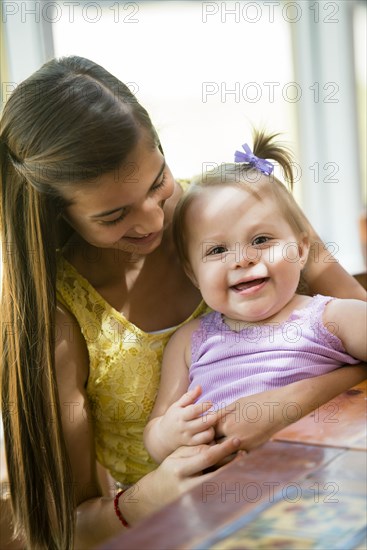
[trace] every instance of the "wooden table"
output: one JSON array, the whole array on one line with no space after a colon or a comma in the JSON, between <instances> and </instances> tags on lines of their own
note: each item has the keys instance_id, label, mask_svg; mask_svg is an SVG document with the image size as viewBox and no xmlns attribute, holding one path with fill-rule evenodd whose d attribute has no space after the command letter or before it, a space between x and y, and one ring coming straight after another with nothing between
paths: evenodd
<instances>
[{"instance_id":1,"label":"wooden table","mask_svg":"<svg viewBox=\"0 0 367 550\"><path fill-rule=\"evenodd\" d=\"M278 433L272 441L243 457L239 457L214 474L211 479L183 495L176 501L148 518L130 531L104 546L103 550L137 549L141 550L204 549L224 550L229 549L267 550L274 549L291 550L326 549L331 550L366 549L366 470L366 412L367 384L364 382L334 399L304 418Z\"/></svg>"}]
</instances>

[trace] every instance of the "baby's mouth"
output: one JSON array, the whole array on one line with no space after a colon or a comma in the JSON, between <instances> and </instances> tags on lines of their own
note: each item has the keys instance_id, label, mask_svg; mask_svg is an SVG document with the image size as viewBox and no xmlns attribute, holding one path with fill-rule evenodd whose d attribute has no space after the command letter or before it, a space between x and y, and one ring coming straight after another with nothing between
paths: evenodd
<instances>
[{"instance_id":1,"label":"baby's mouth","mask_svg":"<svg viewBox=\"0 0 367 550\"><path fill-rule=\"evenodd\" d=\"M241 292L240 291L246 290L252 287L261 285L263 283L268 279L266 278L259 278L257 279L253 279L249 281L243 282L241 282L235 285L231 286L231 289Z\"/></svg>"}]
</instances>

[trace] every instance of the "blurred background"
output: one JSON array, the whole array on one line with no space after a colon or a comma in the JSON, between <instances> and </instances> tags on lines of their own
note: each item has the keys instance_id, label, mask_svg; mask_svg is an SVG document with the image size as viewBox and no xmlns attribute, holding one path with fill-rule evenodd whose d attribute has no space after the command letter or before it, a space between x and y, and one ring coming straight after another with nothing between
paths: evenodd
<instances>
[{"instance_id":1,"label":"blurred background","mask_svg":"<svg viewBox=\"0 0 367 550\"><path fill-rule=\"evenodd\" d=\"M101 64L127 84L150 114L158 130L168 163L176 178L188 178L221 162L233 160L234 151L247 141L251 145L252 126L282 133L282 139L295 153L296 198L331 251L349 272L356 274L365 272L365 258L362 240L366 202L366 2L359 0L311 1L266 0L235 2L163 1L124 2L120 1L3 1L1 6L1 107L15 87L50 58L73 54L87 57Z\"/></svg>"}]
</instances>

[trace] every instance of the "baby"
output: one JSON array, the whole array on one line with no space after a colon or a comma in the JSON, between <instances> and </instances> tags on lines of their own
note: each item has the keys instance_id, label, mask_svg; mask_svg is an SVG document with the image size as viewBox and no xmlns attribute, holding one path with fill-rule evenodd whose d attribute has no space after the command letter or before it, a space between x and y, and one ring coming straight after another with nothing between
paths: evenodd
<instances>
[{"instance_id":1,"label":"baby","mask_svg":"<svg viewBox=\"0 0 367 550\"><path fill-rule=\"evenodd\" d=\"M254 153L244 144L245 153L236 152L236 164L226 164L195 182L177 205L174 221L174 233L179 255L188 275L200 290L205 301L213 311L184 325L173 335L166 348L163 360L161 383L156 402L144 434L145 445L154 459L160 462L179 445L193 445L210 442L214 436L214 426L218 419L214 411L227 406L241 397L261 392L299 380L324 374L347 363L354 364L367 359L366 340L366 303L358 300L338 299L319 295L311 297L299 293L300 277L307 261L310 246L307 231L307 222L290 193L282 183L272 175L273 165L267 159L274 159L281 165L289 181L293 183L290 154L274 141L274 137L260 133L255 136Z\"/></svg>"}]
</instances>

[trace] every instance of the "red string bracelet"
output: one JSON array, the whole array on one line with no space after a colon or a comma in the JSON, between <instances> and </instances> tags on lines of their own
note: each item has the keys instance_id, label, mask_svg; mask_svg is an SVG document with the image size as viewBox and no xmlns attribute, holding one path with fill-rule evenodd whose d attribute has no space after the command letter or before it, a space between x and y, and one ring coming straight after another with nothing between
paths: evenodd
<instances>
[{"instance_id":1,"label":"red string bracelet","mask_svg":"<svg viewBox=\"0 0 367 550\"><path fill-rule=\"evenodd\" d=\"M123 516L119 508L119 499L122 494L127 490L125 488L124 490L120 490L116 495L114 499L114 506L115 512L117 516L123 525L127 528L131 527L130 526Z\"/></svg>"}]
</instances>

